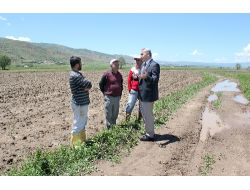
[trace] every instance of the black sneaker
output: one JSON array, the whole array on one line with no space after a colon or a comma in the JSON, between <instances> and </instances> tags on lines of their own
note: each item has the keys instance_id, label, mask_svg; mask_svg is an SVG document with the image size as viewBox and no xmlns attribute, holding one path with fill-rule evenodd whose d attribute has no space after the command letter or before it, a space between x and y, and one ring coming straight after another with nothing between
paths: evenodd
<instances>
[{"instance_id":1,"label":"black sneaker","mask_svg":"<svg viewBox=\"0 0 250 190\"><path fill-rule=\"evenodd\" d=\"M155 140L154 137L146 136L148 135L144 135L139 139L142 141L154 141Z\"/></svg>"}]
</instances>

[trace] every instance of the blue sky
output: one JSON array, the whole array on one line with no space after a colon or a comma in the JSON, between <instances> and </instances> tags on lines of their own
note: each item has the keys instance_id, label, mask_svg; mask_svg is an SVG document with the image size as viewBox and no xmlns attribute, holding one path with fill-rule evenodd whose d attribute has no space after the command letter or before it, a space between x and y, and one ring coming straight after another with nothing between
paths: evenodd
<instances>
[{"instance_id":1,"label":"blue sky","mask_svg":"<svg viewBox=\"0 0 250 190\"><path fill-rule=\"evenodd\" d=\"M154 14L150 13L146 14L138 13L140 14L89 14L85 13L77 14L61 14L57 13L51 14L47 13L43 14L2 14L0 16L0 37L4 37L35 42L54 43L76 48L85 48L111 54L121 54L132 55L139 54L141 48L146 47L151 49L156 60L173 61L180 61L223 62L228 63L250 61L250 25L248 24L250 19L250 14L194 14L182 14L178 13L174 14Z\"/></svg>"}]
</instances>

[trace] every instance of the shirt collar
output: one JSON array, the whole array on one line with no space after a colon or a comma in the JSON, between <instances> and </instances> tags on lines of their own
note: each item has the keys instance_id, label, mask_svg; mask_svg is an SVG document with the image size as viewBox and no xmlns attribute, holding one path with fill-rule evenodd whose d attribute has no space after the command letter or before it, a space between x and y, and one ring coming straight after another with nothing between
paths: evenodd
<instances>
[{"instance_id":1,"label":"shirt collar","mask_svg":"<svg viewBox=\"0 0 250 190\"><path fill-rule=\"evenodd\" d=\"M148 65L149 63L152 59L152 58L148 60L145 62L145 65Z\"/></svg>"}]
</instances>

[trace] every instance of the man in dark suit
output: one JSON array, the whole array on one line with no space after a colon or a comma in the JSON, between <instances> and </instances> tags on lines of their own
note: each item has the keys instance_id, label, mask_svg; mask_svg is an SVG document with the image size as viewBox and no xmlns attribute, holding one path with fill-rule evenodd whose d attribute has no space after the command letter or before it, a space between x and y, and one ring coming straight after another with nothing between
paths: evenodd
<instances>
[{"instance_id":1,"label":"man in dark suit","mask_svg":"<svg viewBox=\"0 0 250 190\"><path fill-rule=\"evenodd\" d=\"M150 49L143 48L141 51L141 58L143 62L141 73L139 76L139 98L141 102L141 110L145 125L146 134L140 138L141 141L154 141L154 123L153 106L155 101L159 99L158 85L160 73L160 65L152 59L152 54Z\"/></svg>"}]
</instances>

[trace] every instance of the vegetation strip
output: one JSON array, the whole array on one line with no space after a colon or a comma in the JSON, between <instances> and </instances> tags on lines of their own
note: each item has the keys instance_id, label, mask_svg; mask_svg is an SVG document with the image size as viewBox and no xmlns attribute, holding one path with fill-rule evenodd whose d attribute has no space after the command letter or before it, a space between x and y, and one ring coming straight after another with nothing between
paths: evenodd
<instances>
[{"instance_id":1,"label":"vegetation strip","mask_svg":"<svg viewBox=\"0 0 250 190\"><path fill-rule=\"evenodd\" d=\"M126 123L125 122L113 127L111 130L105 130L97 134L77 149L73 149L68 146L62 146L56 150L52 151L46 151L38 150L18 167L12 169L6 173L7 175L28 176L35 176L50 175L54 176L59 175L83 175L91 172L94 170L95 162L101 159L115 161L119 160L119 157L122 152L131 150L134 146L138 144L139 137L143 131L142 123L137 122L133 118L130 122ZM215 77L204 72L203 76L203 80L195 84L189 86L184 89L169 95L156 102L154 111L155 113L157 126L166 122L172 114L193 96L197 92L204 87L216 81Z\"/></svg>"},{"instance_id":2,"label":"vegetation strip","mask_svg":"<svg viewBox=\"0 0 250 190\"><path fill-rule=\"evenodd\" d=\"M240 83L240 88L241 90L249 101L250 99L250 74L248 70L248 72L242 71L243 72L237 71L238 72L234 71L218 71L214 73L217 73L226 77L238 79Z\"/></svg>"}]
</instances>

